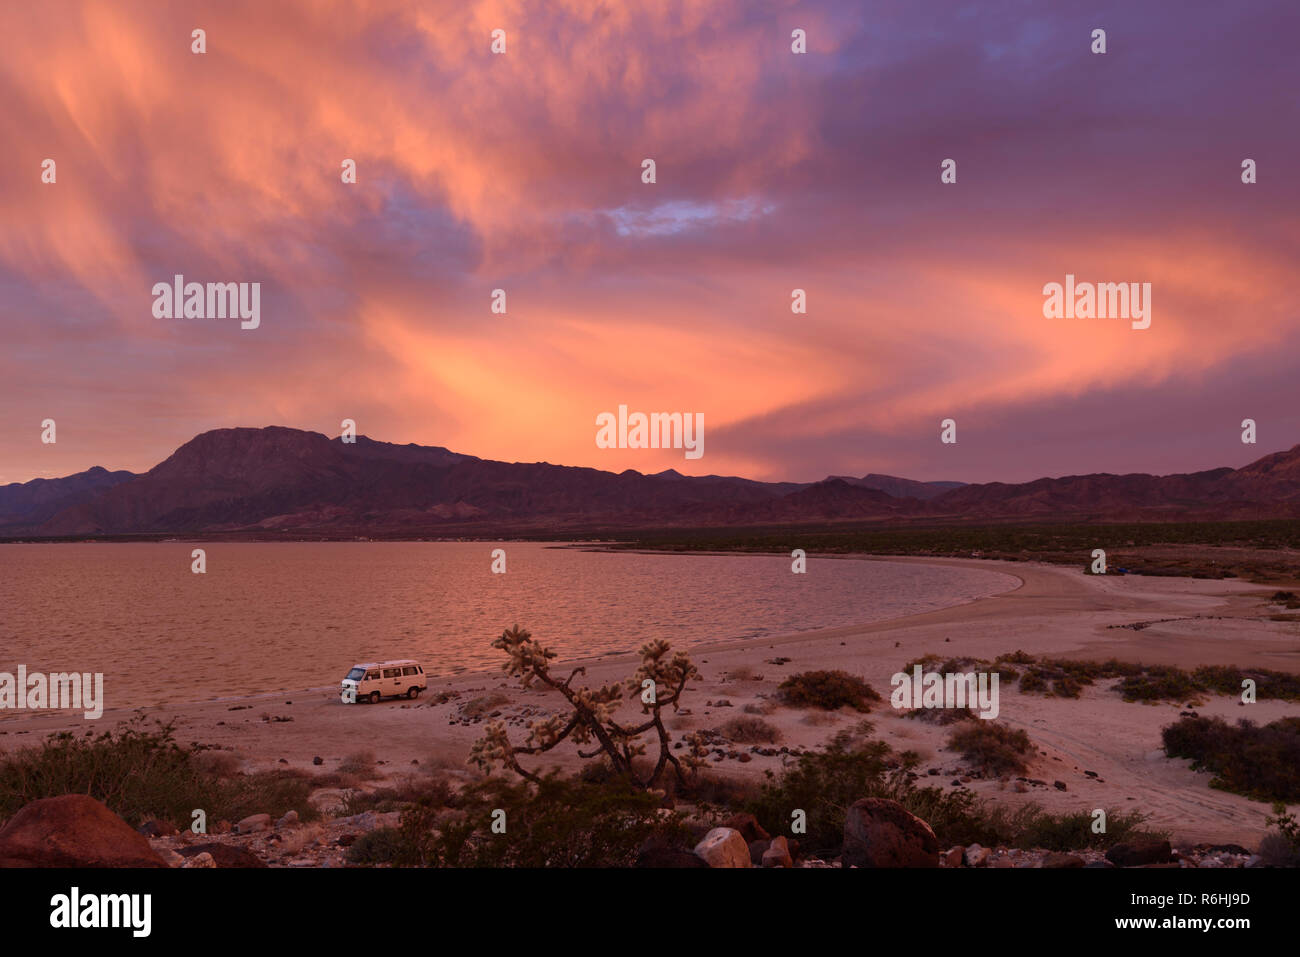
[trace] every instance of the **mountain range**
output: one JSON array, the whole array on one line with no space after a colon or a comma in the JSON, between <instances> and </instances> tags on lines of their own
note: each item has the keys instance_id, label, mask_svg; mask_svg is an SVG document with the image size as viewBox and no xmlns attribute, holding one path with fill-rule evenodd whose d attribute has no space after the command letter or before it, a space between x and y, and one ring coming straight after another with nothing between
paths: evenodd
<instances>
[{"instance_id":1,"label":"mountain range","mask_svg":"<svg viewBox=\"0 0 1300 957\"><path fill-rule=\"evenodd\" d=\"M1024 484L920 482L885 475L831 476L816 483L773 483L726 476L684 476L671 469L657 474L487 460L437 447L386 443L359 436L353 444L296 428L223 428L200 434L143 475L96 467L74 475L0 487L0 536L23 538L147 534L287 534L315 537L462 537L598 530L881 522L963 523L1017 521L1146 521L1290 518L1300 516L1300 446L1266 456L1246 466L1164 476L1097 474L1040 479Z\"/></svg>"}]
</instances>

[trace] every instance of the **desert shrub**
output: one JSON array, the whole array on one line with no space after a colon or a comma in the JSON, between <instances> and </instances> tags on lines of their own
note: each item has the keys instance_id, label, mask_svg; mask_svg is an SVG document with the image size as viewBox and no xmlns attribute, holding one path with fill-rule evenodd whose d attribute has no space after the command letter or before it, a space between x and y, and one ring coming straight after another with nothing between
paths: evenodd
<instances>
[{"instance_id":1,"label":"desert shrub","mask_svg":"<svg viewBox=\"0 0 1300 957\"><path fill-rule=\"evenodd\" d=\"M744 704L742 711L747 714L760 715L765 715L773 713L777 708L776 703L769 699L764 699L757 702Z\"/></svg>"},{"instance_id":2,"label":"desert shrub","mask_svg":"<svg viewBox=\"0 0 1300 957\"><path fill-rule=\"evenodd\" d=\"M918 658L906 663L901 670L910 676L913 673L916 666L921 666L923 674L938 671L941 659L937 654L928 653Z\"/></svg>"},{"instance_id":3,"label":"desert shrub","mask_svg":"<svg viewBox=\"0 0 1300 957\"><path fill-rule=\"evenodd\" d=\"M789 834L794 809L805 811L807 832L797 837L807 849L829 851L842 845L845 814L849 806L861 798L876 797L898 801L904 808L929 823L942 844L981 842L996 843L1000 834L988 826L986 808L970 790L916 786L910 774L912 760L899 761L902 756L892 754L888 744L878 741L859 742L847 748L841 740L833 740L824 750L802 754L797 761L778 776L770 772L760 794L743 804L771 834Z\"/></svg>"},{"instance_id":4,"label":"desert shrub","mask_svg":"<svg viewBox=\"0 0 1300 957\"><path fill-rule=\"evenodd\" d=\"M904 712L903 717L910 719L915 719L942 726L946 726L960 721L973 720L979 720L976 714L968 707L958 708L948 708L917 708Z\"/></svg>"},{"instance_id":5,"label":"desert shrub","mask_svg":"<svg viewBox=\"0 0 1300 957\"><path fill-rule=\"evenodd\" d=\"M995 663L1009 662L1015 664L1031 664L1035 660L1032 655L1022 650L1000 655L995 659Z\"/></svg>"},{"instance_id":6,"label":"desert shrub","mask_svg":"<svg viewBox=\"0 0 1300 957\"><path fill-rule=\"evenodd\" d=\"M372 751L367 750L355 752L346 756L340 764L337 770L342 774L359 775L369 775L373 773L376 767L376 757Z\"/></svg>"},{"instance_id":7,"label":"desert shrub","mask_svg":"<svg viewBox=\"0 0 1300 957\"><path fill-rule=\"evenodd\" d=\"M1272 806L1273 816L1266 817L1266 825L1276 828L1261 839L1258 852L1264 864L1279 867L1300 867L1300 823L1283 802L1274 802Z\"/></svg>"},{"instance_id":8,"label":"desert shrub","mask_svg":"<svg viewBox=\"0 0 1300 957\"><path fill-rule=\"evenodd\" d=\"M211 770L224 766L198 757L207 749L194 745L183 748L174 738L174 724L136 719L128 724L96 735L92 731L79 736L68 732L55 733L40 744L21 749L0 758L0 821L34 800L68 794L87 794L102 802L134 827L150 819L164 820L178 826L188 826L193 808L204 808L210 820L236 820L253 813L266 812L276 816L295 809L302 820L312 820L318 813L307 800L311 787L306 777L277 771L223 776Z\"/></svg>"},{"instance_id":9,"label":"desert shrub","mask_svg":"<svg viewBox=\"0 0 1300 957\"><path fill-rule=\"evenodd\" d=\"M1006 818L998 829L1008 834L1006 842L1023 849L1041 848L1056 851L1069 851L1085 849L1105 849L1120 843L1144 840L1168 839L1168 833L1143 828L1147 817L1138 811L1126 812L1106 810L1106 831L1094 834L1093 827L1094 818L1091 811L1052 813L1034 804L1028 804L1009 812L1001 812Z\"/></svg>"},{"instance_id":10,"label":"desert shrub","mask_svg":"<svg viewBox=\"0 0 1300 957\"><path fill-rule=\"evenodd\" d=\"M842 843L845 811L855 800L875 794L881 789L891 755L890 747L884 742L874 741L849 750L832 741L823 751L805 753L778 777L768 771L769 779L759 796L751 800L746 807L772 835L788 834L794 810L803 810L807 817L807 833L798 837L808 848L823 849L837 847Z\"/></svg>"},{"instance_id":11,"label":"desert shrub","mask_svg":"<svg viewBox=\"0 0 1300 957\"><path fill-rule=\"evenodd\" d=\"M871 702L880 701L880 695L862 679L840 670L801 672L788 678L779 687L779 692L785 702L795 707L814 707L826 710L835 710L846 705L862 712L869 712Z\"/></svg>"},{"instance_id":12,"label":"desert shrub","mask_svg":"<svg viewBox=\"0 0 1300 957\"><path fill-rule=\"evenodd\" d=\"M1189 701L1205 690L1204 686L1193 680L1190 674L1173 667L1152 666L1144 674L1126 677L1119 683L1118 689L1125 701L1145 701L1168 700Z\"/></svg>"},{"instance_id":13,"label":"desert shrub","mask_svg":"<svg viewBox=\"0 0 1300 957\"><path fill-rule=\"evenodd\" d=\"M753 744L776 743L781 739L780 729L761 718L750 716L742 716L730 719L719 728L720 733L730 741L740 744Z\"/></svg>"},{"instance_id":14,"label":"desert shrub","mask_svg":"<svg viewBox=\"0 0 1300 957\"><path fill-rule=\"evenodd\" d=\"M347 856L349 863L360 865L393 864L402 861L410 852L406 837L399 827L383 827L361 834L348 849Z\"/></svg>"},{"instance_id":15,"label":"desert shrub","mask_svg":"<svg viewBox=\"0 0 1300 957\"><path fill-rule=\"evenodd\" d=\"M1186 717L1162 730L1162 737L1166 753L1171 757L1191 759L1193 769L1212 772L1211 786L1262 800L1291 802L1300 801L1300 717L1286 717L1262 726L1243 718L1234 726L1219 718Z\"/></svg>"},{"instance_id":16,"label":"desert shrub","mask_svg":"<svg viewBox=\"0 0 1300 957\"><path fill-rule=\"evenodd\" d=\"M1031 669L1022 675L1019 682L1019 690L1023 693L1028 693L1044 691L1048 690L1048 684L1041 672L1036 669Z\"/></svg>"},{"instance_id":17,"label":"desert shrub","mask_svg":"<svg viewBox=\"0 0 1300 957\"><path fill-rule=\"evenodd\" d=\"M1243 691L1242 682L1248 678L1255 682L1257 699L1300 700L1300 676L1266 669L1250 668L1239 668L1235 666L1201 666L1192 673L1192 679L1207 690L1226 695L1239 695Z\"/></svg>"},{"instance_id":18,"label":"desert shrub","mask_svg":"<svg viewBox=\"0 0 1300 957\"><path fill-rule=\"evenodd\" d=\"M962 754L964 758L986 773L997 775L1023 773L1028 766L1024 756L1032 751L1032 743L1026 732L989 720L981 720L973 724L967 723L953 732L948 741L949 748Z\"/></svg>"},{"instance_id":19,"label":"desert shrub","mask_svg":"<svg viewBox=\"0 0 1300 957\"><path fill-rule=\"evenodd\" d=\"M452 799L451 806L457 813L449 816L433 802L422 803L403 813L401 827L402 845L389 861L394 864L463 867L619 867L633 864L639 847L650 840L689 848L690 840L677 815L660 811L660 798L624 778L596 784L550 774L533 781L513 781L491 776L468 786ZM493 833L492 824L505 811L506 833Z\"/></svg>"}]
</instances>

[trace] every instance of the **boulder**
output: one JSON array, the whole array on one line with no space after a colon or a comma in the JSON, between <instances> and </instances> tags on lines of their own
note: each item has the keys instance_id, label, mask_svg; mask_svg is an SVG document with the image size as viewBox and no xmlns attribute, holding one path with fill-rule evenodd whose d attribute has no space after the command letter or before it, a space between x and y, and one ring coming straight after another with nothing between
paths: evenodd
<instances>
[{"instance_id":1,"label":"boulder","mask_svg":"<svg viewBox=\"0 0 1300 957\"><path fill-rule=\"evenodd\" d=\"M34 801L20 809L0 831L0 867L163 868L169 866L150 846L149 841L99 801L87 795L65 795Z\"/></svg>"},{"instance_id":2,"label":"boulder","mask_svg":"<svg viewBox=\"0 0 1300 957\"><path fill-rule=\"evenodd\" d=\"M1106 852L1106 859L1118 867L1132 867L1171 862L1173 858L1171 844L1167 841L1142 841L1133 843L1123 843L1115 845Z\"/></svg>"},{"instance_id":3,"label":"boulder","mask_svg":"<svg viewBox=\"0 0 1300 957\"><path fill-rule=\"evenodd\" d=\"M768 848L761 856L761 867L779 867L786 868L793 867L793 860L788 847L787 839L783 835L772 839Z\"/></svg>"},{"instance_id":4,"label":"boulder","mask_svg":"<svg viewBox=\"0 0 1300 957\"><path fill-rule=\"evenodd\" d=\"M213 857L208 853L204 852L188 859L182 868L212 868L216 867Z\"/></svg>"},{"instance_id":5,"label":"boulder","mask_svg":"<svg viewBox=\"0 0 1300 957\"><path fill-rule=\"evenodd\" d=\"M947 851L943 857L943 863L945 867L955 868L962 865L964 858L965 849L960 846L954 846Z\"/></svg>"},{"instance_id":6,"label":"boulder","mask_svg":"<svg viewBox=\"0 0 1300 957\"><path fill-rule=\"evenodd\" d=\"M296 810L288 810L277 822L277 827L284 828L298 826L300 822L299 815Z\"/></svg>"},{"instance_id":7,"label":"boulder","mask_svg":"<svg viewBox=\"0 0 1300 957\"><path fill-rule=\"evenodd\" d=\"M929 825L909 812L895 801L879 798L865 798L857 801L848 809L845 819L842 865L875 868L914 867L921 868L938 867L940 851L938 841Z\"/></svg>"},{"instance_id":8,"label":"boulder","mask_svg":"<svg viewBox=\"0 0 1300 957\"><path fill-rule=\"evenodd\" d=\"M711 867L746 868L751 866L748 846L740 832L729 827L716 827L709 831L693 851Z\"/></svg>"},{"instance_id":9,"label":"boulder","mask_svg":"<svg viewBox=\"0 0 1300 957\"><path fill-rule=\"evenodd\" d=\"M749 842L748 847L750 856L751 864L756 867L761 866L763 856L771 844L771 841L765 840L756 840Z\"/></svg>"},{"instance_id":10,"label":"boulder","mask_svg":"<svg viewBox=\"0 0 1300 957\"><path fill-rule=\"evenodd\" d=\"M992 850L982 847L979 843L974 843L965 849L964 860L967 867L983 867L989 865L992 854Z\"/></svg>"},{"instance_id":11,"label":"boulder","mask_svg":"<svg viewBox=\"0 0 1300 957\"><path fill-rule=\"evenodd\" d=\"M141 825L137 831L147 837L161 837L177 834L177 829L168 823L154 820L150 820Z\"/></svg>"},{"instance_id":12,"label":"boulder","mask_svg":"<svg viewBox=\"0 0 1300 957\"><path fill-rule=\"evenodd\" d=\"M1082 868L1086 865L1083 858L1076 855L1059 852L1049 852L1043 859L1041 864L1042 868Z\"/></svg>"},{"instance_id":13,"label":"boulder","mask_svg":"<svg viewBox=\"0 0 1300 957\"><path fill-rule=\"evenodd\" d=\"M234 833L241 834L252 833L270 828L270 815L266 813L261 813L248 816L240 821L234 828Z\"/></svg>"},{"instance_id":14,"label":"boulder","mask_svg":"<svg viewBox=\"0 0 1300 957\"><path fill-rule=\"evenodd\" d=\"M740 832L747 844L760 840L765 841L770 840L770 836L759 824L754 815L746 813L736 813L721 823L721 827L729 828Z\"/></svg>"},{"instance_id":15,"label":"boulder","mask_svg":"<svg viewBox=\"0 0 1300 957\"><path fill-rule=\"evenodd\" d=\"M264 868L268 865L254 854L241 847L217 843L206 843L180 848L179 852L182 856L192 860L206 854L212 861L212 865L190 865L193 866L214 866L220 868Z\"/></svg>"}]
</instances>

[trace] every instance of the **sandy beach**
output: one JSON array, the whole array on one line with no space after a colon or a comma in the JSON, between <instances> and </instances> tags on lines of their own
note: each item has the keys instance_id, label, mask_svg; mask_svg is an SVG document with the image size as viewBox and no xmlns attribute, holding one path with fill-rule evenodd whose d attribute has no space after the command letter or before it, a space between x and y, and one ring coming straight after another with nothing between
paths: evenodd
<instances>
[{"instance_id":1,"label":"sandy beach","mask_svg":"<svg viewBox=\"0 0 1300 957\"><path fill-rule=\"evenodd\" d=\"M1300 672L1300 633L1295 622L1269 620L1268 598L1276 588L1229 580L1086 575L1078 569L1024 563L890 558L985 568L1015 576L1021 585L1000 595L895 620L767 638L698 645L689 649L704 678L688 689L682 710L668 722L674 733L717 728L748 704L764 704L790 674L815 669L842 669L863 677L885 698L869 715L877 737L922 755L921 774L939 770L928 782L946 786L962 771L959 756L943 749L950 729L903 717L889 706L890 676L923 654L988 658L1016 650L1065 657L1175 664L1187 670L1203 664L1252 666ZM1183 704L1128 704L1103 680L1072 700L1020 693L1010 682L1001 688L1000 720L1027 731L1038 750L1027 776L1047 783L1020 791L1003 782L975 779L966 784L984 798L1012 805L1032 800L1053 811L1138 810L1177 841L1255 844L1263 832L1268 805L1210 788L1209 777L1163 755L1159 730L1177 719ZM178 740L230 748L249 768L296 767L311 772L330 771L356 752L373 751L380 774L392 782L423 766L459 767L491 716L508 721L515 741L523 741L525 721L557 708L555 696L517 688L500 673L487 672L434 679L422 699L344 706L335 687L290 694L143 709L145 714L175 721ZM777 706L763 717L782 731L781 747L817 748L838 730L855 726L864 716ZM9 715L0 724L0 751L28 745L55 730L105 730L139 712L109 709L97 723L64 714ZM1266 722L1300 713L1300 704L1272 701L1243 706L1236 698L1211 697L1196 709L1201 714ZM633 656L610 656L556 664L557 674L584 665L591 685L622 680L635 669ZM793 758L753 754L714 762L714 773L755 778ZM549 763L573 769L581 760L567 745L547 756Z\"/></svg>"}]
</instances>

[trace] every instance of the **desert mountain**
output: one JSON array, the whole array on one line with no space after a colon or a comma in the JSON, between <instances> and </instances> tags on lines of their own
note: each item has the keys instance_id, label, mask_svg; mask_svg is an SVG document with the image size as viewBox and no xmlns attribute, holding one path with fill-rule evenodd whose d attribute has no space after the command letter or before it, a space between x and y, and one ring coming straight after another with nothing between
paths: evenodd
<instances>
[{"instance_id":1,"label":"desert mountain","mask_svg":"<svg viewBox=\"0 0 1300 957\"><path fill-rule=\"evenodd\" d=\"M767 483L729 476L685 476L673 470L647 475L630 469L621 473L540 463L508 463L481 459L437 447L392 444L359 437L353 445L309 431L272 427L222 429L200 434L143 475L92 469L79 475L0 488L0 516L5 534L44 536L153 533L286 532L303 535L456 536L603 529L706 527L910 521L937 523L988 521L1154 521L1180 519L1291 517L1300 515L1300 447L1269 455L1245 467L1166 476L1097 474L1043 479L1021 484L924 483L871 473L861 478L833 476L817 483Z\"/></svg>"}]
</instances>

